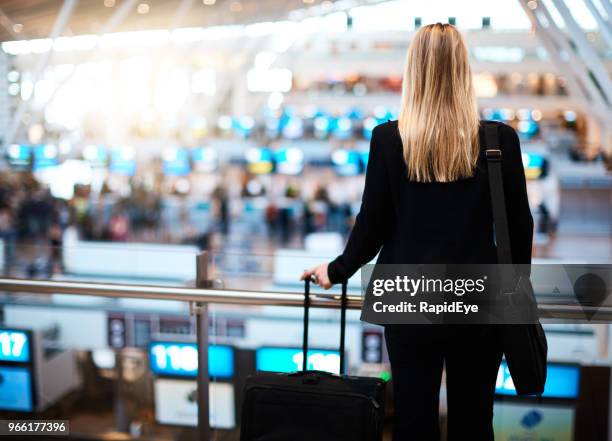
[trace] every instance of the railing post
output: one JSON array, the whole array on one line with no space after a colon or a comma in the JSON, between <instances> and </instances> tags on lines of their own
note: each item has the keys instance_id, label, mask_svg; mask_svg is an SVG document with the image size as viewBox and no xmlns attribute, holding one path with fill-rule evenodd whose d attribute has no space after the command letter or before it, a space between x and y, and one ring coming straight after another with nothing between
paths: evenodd
<instances>
[{"instance_id":1,"label":"railing post","mask_svg":"<svg viewBox=\"0 0 612 441\"><path fill-rule=\"evenodd\" d=\"M201 302L192 302L190 305L192 314L196 316L196 328L198 363L197 387L198 407L198 423L199 441L210 441L209 406L209 386L208 357L209 335L208 304ZM208 253L206 251L199 253L196 259L196 287L201 288L208 288L210 284L208 280Z\"/></svg>"}]
</instances>

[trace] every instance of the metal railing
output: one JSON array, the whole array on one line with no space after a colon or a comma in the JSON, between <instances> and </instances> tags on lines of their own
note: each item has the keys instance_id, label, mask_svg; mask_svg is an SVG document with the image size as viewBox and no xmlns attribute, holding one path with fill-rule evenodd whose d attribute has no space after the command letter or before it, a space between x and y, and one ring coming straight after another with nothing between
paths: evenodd
<instances>
[{"instance_id":1,"label":"metal railing","mask_svg":"<svg viewBox=\"0 0 612 441\"><path fill-rule=\"evenodd\" d=\"M208 400L208 350L202 350L208 347L208 304L256 305L299 307L304 306L304 294L283 292L236 290L211 288L211 283L207 278L208 253L204 252L197 256L196 287L174 287L151 285L138 285L107 283L48 280L35 280L8 278L0 278L0 292L12 292L42 295L53 294L83 295L107 298L133 298L155 300L184 301L190 303L190 312L196 316L196 329L198 360L197 392L198 396L198 429L202 440L210 440ZM585 320L585 313L597 311L598 322L612 322L612 306L603 306L595 308L583 307L573 304L539 304L538 308L541 316L546 318L581 321ZM328 308L340 308L340 296L333 294L311 294L311 307ZM360 309L362 305L362 298L358 296L348 296L348 309Z\"/></svg>"}]
</instances>

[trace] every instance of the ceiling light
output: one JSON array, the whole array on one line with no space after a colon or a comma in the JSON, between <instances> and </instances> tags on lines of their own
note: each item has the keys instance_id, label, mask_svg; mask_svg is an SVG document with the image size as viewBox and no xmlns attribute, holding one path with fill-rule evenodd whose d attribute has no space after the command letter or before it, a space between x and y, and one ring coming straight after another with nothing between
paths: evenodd
<instances>
[{"instance_id":1,"label":"ceiling light","mask_svg":"<svg viewBox=\"0 0 612 441\"><path fill-rule=\"evenodd\" d=\"M19 23L17 23L13 25L13 30L15 33L19 33L22 32L23 28L23 25Z\"/></svg>"},{"instance_id":2,"label":"ceiling light","mask_svg":"<svg viewBox=\"0 0 612 441\"><path fill-rule=\"evenodd\" d=\"M537 7L538 6L537 1L533 0L531 0L527 2L528 9L535 10Z\"/></svg>"},{"instance_id":3,"label":"ceiling light","mask_svg":"<svg viewBox=\"0 0 612 441\"><path fill-rule=\"evenodd\" d=\"M137 8L137 12L140 14L146 14L149 12L150 8L150 6L146 3L140 3Z\"/></svg>"},{"instance_id":4,"label":"ceiling light","mask_svg":"<svg viewBox=\"0 0 612 441\"><path fill-rule=\"evenodd\" d=\"M104 6L108 8L114 7L115 5L115 0L104 0Z\"/></svg>"},{"instance_id":5,"label":"ceiling light","mask_svg":"<svg viewBox=\"0 0 612 441\"><path fill-rule=\"evenodd\" d=\"M203 0L203 4L209 6L214 5L216 2L216 0Z\"/></svg>"},{"instance_id":6,"label":"ceiling light","mask_svg":"<svg viewBox=\"0 0 612 441\"><path fill-rule=\"evenodd\" d=\"M238 1L235 1L230 4L230 10L233 12L240 12L243 10L243 6L242 3Z\"/></svg>"}]
</instances>

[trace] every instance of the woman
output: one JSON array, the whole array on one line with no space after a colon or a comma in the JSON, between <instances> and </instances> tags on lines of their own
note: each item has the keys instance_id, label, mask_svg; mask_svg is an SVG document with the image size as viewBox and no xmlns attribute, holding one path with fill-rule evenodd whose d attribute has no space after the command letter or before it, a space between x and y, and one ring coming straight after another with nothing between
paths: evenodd
<instances>
[{"instance_id":1,"label":"woman","mask_svg":"<svg viewBox=\"0 0 612 441\"><path fill-rule=\"evenodd\" d=\"M301 278L312 277L324 288L347 279L379 253L377 263L476 263L495 263L497 259L487 173L484 157L484 124L495 124L498 128L513 262L530 264L533 223L530 211L518 137L512 128L501 123L479 122L466 44L454 26L439 23L419 29L410 45L404 76L400 119L382 124L373 130L362 205L344 252L333 261L304 272ZM495 383L502 354L495 329L484 326L419 325L387 325L385 334L392 371L395 408L394 441L427 441L440 439L438 415L441 376L445 366L448 408L447 439L451 441L475 440L484 441L493 440L492 418Z\"/></svg>"}]
</instances>

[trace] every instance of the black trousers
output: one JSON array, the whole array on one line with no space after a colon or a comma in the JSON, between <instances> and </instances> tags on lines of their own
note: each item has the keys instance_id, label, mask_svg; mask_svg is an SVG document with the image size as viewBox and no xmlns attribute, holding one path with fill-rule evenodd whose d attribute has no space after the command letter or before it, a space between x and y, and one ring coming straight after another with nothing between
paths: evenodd
<instances>
[{"instance_id":1,"label":"black trousers","mask_svg":"<svg viewBox=\"0 0 612 441\"><path fill-rule=\"evenodd\" d=\"M446 371L447 402L448 408L447 441L463 441L467 440L490 441L494 439L492 424L495 385L502 354L495 326L461 325L386 325L385 336L392 372L395 418L393 429L393 441L440 441L439 408L439 396L443 367Z\"/></svg>"}]
</instances>

